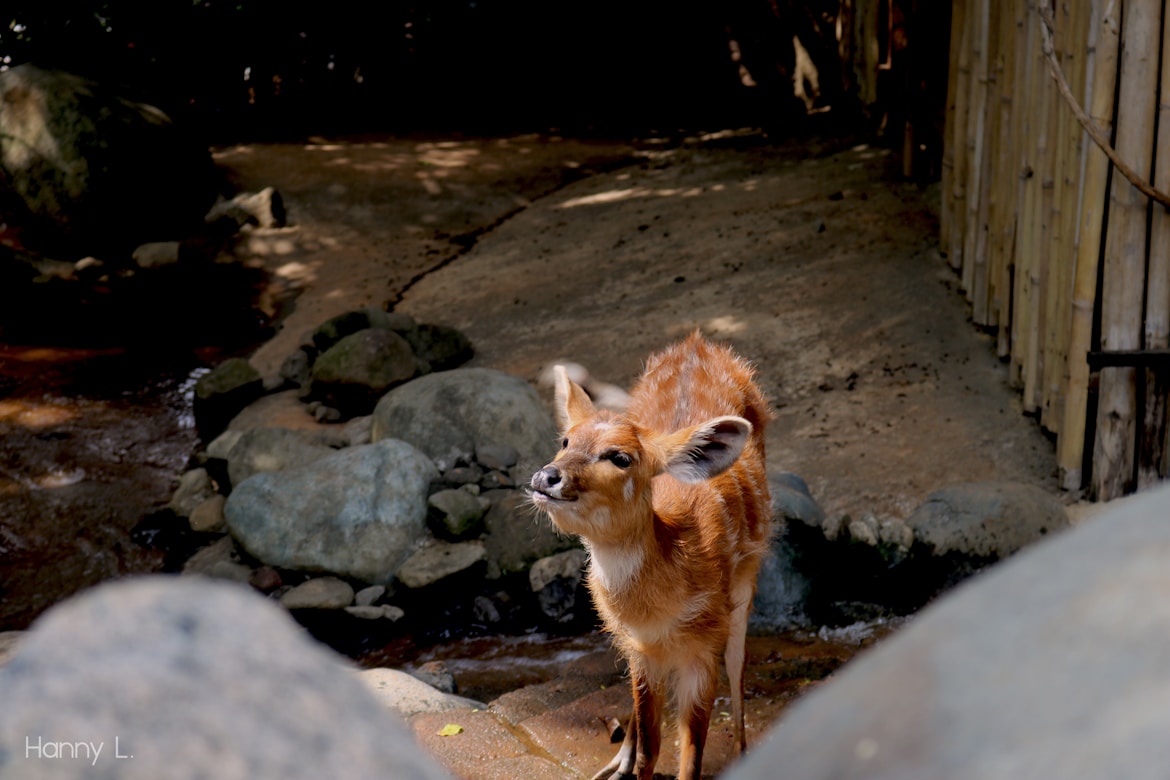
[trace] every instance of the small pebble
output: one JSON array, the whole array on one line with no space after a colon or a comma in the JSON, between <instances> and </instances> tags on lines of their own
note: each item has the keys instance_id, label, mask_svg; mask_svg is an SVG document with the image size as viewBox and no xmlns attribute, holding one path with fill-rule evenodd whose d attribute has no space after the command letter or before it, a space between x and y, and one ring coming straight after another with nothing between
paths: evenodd
<instances>
[{"instance_id":1,"label":"small pebble","mask_svg":"<svg viewBox=\"0 0 1170 780\"><path fill-rule=\"evenodd\" d=\"M257 590L263 593L270 593L280 587L283 583L281 576L275 569L269 566L261 566L253 572L249 580L249 584Z\"/></svg>"},{"instance_id":2,"label":"small pebble","mask_svg":"<svg viewBox=\"0 0 1170 780\"><path fill-rule=\"evenodd\" d=\"M493 600L486 596L480 595L475 598L473 604L473 614L478 621L488 624L498 624L501 620L501 616L497 607Z\"/></svg>"},{"instance_id":3,"label":"small pebble","mask_svg":"<svg viewBox=\"0 0 1170 780\"><path fill-rule=\"evenodd\" d=\"M318 422L338 422L341 418L341 411L335 408L322 405L319 405L313 413L314 419Z\"/></svg>"},{"instance_id":4,"label":"small pebble","mask_svg":"<svg viewBox=\"0 0 1170 780\"><path fill-rule=\"evenodd\" d=\"M484 475L479 484L482 489L488 490L500 488L511 488L515 487L515 481L506 473L498 471L491 471Z\"/></svg>"},{"instance_id":5,"label":"small pebble","mask_svg":"<svg viewBox=\"0 0 1170 780\"><path fill-rule=\"evenodd\" d=\"M217 494L199 504L192 510L188 520L191 530L197 532L213 532L220 531L225 528L224 507L226 499L223 495Z\"/></svg>"},{"instance_id":6,"label":"small pebble","mask_svg":"<svg viewBox=\"0 0 1170 780\"><path fill-rule=\"evenodd\" d=\"M443 475L445 482L456 486L479 482L483 475L483 471L479 468L475 466L463 466L451 468Z\"/></svg>"},{"instance_id":7,"label":"small pebble","mask_svg":"<svg viewBox=\"0 0 1170 780\"><path fill-rule=\"evenodd\" d=\"M431 661L423 664L417 669L410 673L415 678L442 692L449 694L458 694L458 687L453 674L442 661Z\"/></svg>"},{"instance_id":8,"label":"small pebble","mask_svg":"<svg viewBox=\"0 0 1170 780\"><path fill-rule=\"evenodd\" d=\"M372 585L360 590L355 594L354 601L355 605L360 606L371 606L385 595L386 591L385 586L379 585Z\"/></svg>"},{"instance_id":9,"label":"small pebble","mask_svg":"<svg viewBox=\"0 0 1170 780\"><path fill-rule=\"evenodd\" d=\"M236 563L229 561L218 561L210 567L207 573L213 578L227 580L242 583L249 583L252 574L251 568L243 564Z\"/></svg>"},{"instance_id":10,"label":"small pebble","mask_svg":"<svg viewBox=\"0 0 1170 780\"><path fill-rule=\"evenodd\" d=\"M520 455L515 448L505 445L486 444L477 447L475 455L476 461L483 467L489 470L504 471L517 463Z\"/></svg>"},{"instance_id":11,"label":"small pebble","mask_svg":"<svg viewBox=\"0 0 1170 780\"><path fill-rule=\"evenodd\" d=\"M288 609L318 608L327 609L340 609L353 603L354 591L348 583L335 577L322 577L309 580L295 587L281 598L281 603Z\"/></svg>"}]
</instances>

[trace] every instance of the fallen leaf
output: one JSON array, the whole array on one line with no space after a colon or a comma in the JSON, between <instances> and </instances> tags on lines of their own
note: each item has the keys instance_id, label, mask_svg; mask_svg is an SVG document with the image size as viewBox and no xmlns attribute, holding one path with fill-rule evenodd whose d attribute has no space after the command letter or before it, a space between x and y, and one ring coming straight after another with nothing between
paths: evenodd
<instances>
[{"instance_id":1,"label":"fallen leaf","mask_svg":"<svg viewBox=\"0 0 1170 780\"><path fill-rule=\"evenodd\" d=\"M457 735L463 732L463 727L456 724L446 724L437 734L440 736L445 737Z\"/></svg>"}]
</instances>

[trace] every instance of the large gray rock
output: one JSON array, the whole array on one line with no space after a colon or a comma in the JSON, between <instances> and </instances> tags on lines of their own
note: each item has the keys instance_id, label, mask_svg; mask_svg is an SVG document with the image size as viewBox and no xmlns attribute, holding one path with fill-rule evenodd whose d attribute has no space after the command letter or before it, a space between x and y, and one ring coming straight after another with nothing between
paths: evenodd
<instances>
[{"instance_id":1,"label":"large gray rock","mask_svg":"<svg viewBox=\"0 0 1170 780\"><path fill-rule=\"evenodd\" d=\"M776 633L805 623L804 606L810 592L810 584L806 576L799 571L795 563L797 554L787 538L786 531L789 523L797 523L818 529L825 519L823 511L813 498L805 481L797 475L787 472L776 472L768 475L773 517L773 534L771 542L771 553L763 560L757 579L757 589L749 622L749 629L755 633Z\"/></svg>"},{"instance_id":2,"label":"large gray rock","mask_svg":"<svg viewBox=\"0 0 1170 780\"><path fill-rule=\"evenodd\" d=\"M485 560L486 554L483 541L473 541L450 543L440 540L433 540L413 553L399 568L398 576L402 583L412 589L423 588L472 569Z\"/></svg>"},{"instance_id":3,"label":"large gray rock","mask_svg":"<svg viewBox=\"0 0 1170 780\"><path fill-rule=\"evenodd\" d=\"M179 238L201 225L203 216L215 197L214 169L207 146L192 142L159 108L127 100L111 89L69 73L42 70L25 64L0 73L0 190L0 212L5 212L9 224L23 228L22 241L44 252L71 257L123 252L127 260L133 247L149 241Z\"/></svg>"},{"instance_id":4,"label":"large gray rock","mask_svg":"<svg viewBox=\"0 0 1170 780\"><path fill-rule=\"evenodd\" d=\"M194 389L193 412L201 433L206 437L218 434L243 409L263 394L263 379L244 357L226 359L197 381Z\"/></svg>"},{"instance_id":5,"label":"large gray rock","mask_svg":"<svg viewBox=\"0 0 1170 780\"><path fill-rule=\"evenodd\" d=\"M792 707L762 745L727 775L728 780L783 777L882 780L982 780L986 778L1090 780L1107 777L1147 780L1163 779L1170 764L1170 667L1166 662L1170 630L1170 485L1153 489L1129 503L1056 538L1021 552L922 611L912 622Z\"/></svg>"},{"instance_id":6,"label":"large gray rock","mask_svg":"<svg viewBox=\"0 0 1170 780\"><path fill-rule=\"evenodd\" d=\"M226 502L225 517L231 533L248 552L265 563L277 567L334 573L371 583L388 583L425 533L427 486L439 474L430 459L405 442L390 439L369 445L347 448L307 465L278 472L258 473L236 487Z\"/></svg>"},{"instance_id":7,"label":"large gray rock","mask_svg":"<svg viewBox=\"0 0 1170 780\"><path fill-rule=\"evenodd\" d=\"M456 368L471 359L473 355L473 348L468 338L461 332L454 328L448 326L428 324L419 324L416 328L404 334L414 352L432 371L446 371Z\"/></svg>"},{"instance_id":8,"label":"large gray rock","mask_svg":"<svg viewBox=\"0 0 1170 780\"><path fill-rule=\"evenodd\" d=\"M537 561L529 571L529 585L537 597L538 605L544 615L559 623L568 623L576 618L576 608L584 601L585 589L583 582L588 555L584 550L576 549L559 553Z\"/></svg>"},{"instance_id":9,"label":"large gray rock","mask_svg":"<svg viewBox=\"0 0 1170 780\"><path fill-rule=\"evenodd\" d=\"M228 200L220 200L213 204L205 216L205 221L211 223L224 218L231 220L238 228L250 224L263 228L275 228L284 227L287 223L287 212L282 196L274 187L267 187L257 192L240 192Z\"/></svg>"},{"instance_id":10,"label":"large gray rock","mask_svg":"<svg viewBox=\"0 0 1170 780\"><path fill-rule=\"evenodd\" d=\"M372 439L397 438L410 442L431 457L445 456L453 450L474 452L479 443L505 444L517 450L524 468L535 470L552 457L558 437L552 418L531 386L521 378L490 369L468 368L436 373L416 379L390 391L378 403L374 412Z\"/></svg>"},{"instance_id":11,"label":"large gray rock","mask_svg":"<svg viewBox=\"0 0 1170 780\"><path fill-rule=\"evenodd\" d=\"M387 708L396 712L404 718L426 712L443 712L462 709L487 709L487 704L441 691L405 672L386 668L362 670L357 676L361 683Z\"/></svg>"},{"instance_id":12,"label":"large gray rock","mask_svg":"<svg viewBox=\"0 0 1170 780\"><path fill-rule=\"evenodd\" d=\"M790 472L768 473L768 481L774 517L782 524L789 521L796 521L808 526L820 528L824 523L825 515L822 509L813 498L806 482L799 476Z\"/></svg>"},{"instance_id":13,"label":"large gray rock","mask_svg":"<svg viewBox=\"0 0 1170 780\"><path fill-rule=\"evenodd\" d=\"M419 750L404 727L338 659L310 640L285 612L245 589L200 578L156 577L103 586L51 609L23 639L13 659L0 672L0 777L33 780L143 780L214 777L223 780L401 777L438 779L449 777ZM51 743L64 742L102 745L97 758L48 758Z\"/></svg>"},{"instance_id":14,"label":"large gray rock","mask_svg":"<svg viewBox=\"0 0 1170 780\"><path fill-rule=\"evenodd\" d=\"M432 530L439 536L453 541L478 535L482 528L482 519L492 504L489 500L472 494L466 490L460 489L440 490L428 497L428 522Z\"/></svg>"},{"instance_id":15,"label":"large gray rock","mask_svg":"<svg viewBox=\"0 0 1170 780\"><path fill-rule=\"evenodd\" d=\"M168 505L179 517L190 517L195 508L215 495L217 491L213 481L205 468L197 468L185 472L179 479L179 484Z\"/></svg>"},{"instance_id":16,"label":"large gray rock","mask_svg":"<svg viewBox=\"0 0 1170 780\"><path fill-rule=\"evenodd\" d=\"M771 553L763 560L757 579L757 588L749 621L749 629L756 634L774 634L806 623L805 606L811 587L808 579L795 565L796 551L781 533L777 533L772 540Z\"/></svg>"},{"instance_id":17,"label":"large gray rock","mask_svg":"<svg viewBox=\"0 0 1170 780\"><path fill-rule=\"evenodd\" d=\"M227 454L229 480L237 486L256 473L278 471L307 465L335 453L335 449L325 445L320 438L309 432L282 428L257 428L241 433Z\"/></svg>"},{"instance_id":18,"label":"large gray rock","mask_svg":"<svg viewBox=\"0 0 1170 780\"><path fill-rule=\"evenodd\" d=\"M319 356L311 368L307 396L340 410L345 417L368 413L380 397L390 389L414 377L418 371L418 359L405 339L393 331L377 328L368 328L343 337Z\"/></svg>"},{"instance_id":19,"label":"large gray rock","mask_svg":"<svg viewBox=\"0 0 1170 780\"><path fill-rule=\"evenodd\" d=\"M498 489L484 492L482 496L490 500L492 505L484 519L486 531L485 545L488 562L488 577L493 578L527 569L537 560L580 546L575 537L560 533L546 516L535 511L526 495L518 490Z\"/></svg>"},{"instance_id":20,"label":"large gray rock","mask_svg":"<svg viewBox=\"0 0 1170 780\"><path fill-rule=\"evenodd\" d=\"M953 553L968 557L995 560L1009 556L1028 544L1050 534L1067 528L1069 524L1061 503L1047 492L1035 486L1008 482L985 482L954 485L933 492L906 520L906 525L912 530L916 546L935 557Z\"/></svg>"},{"instance_id":21,"label":"large gray rock","mask_svg":"<svg viewBox=\"0 0 1170 780\"><path fill-rule=\"evenodd\" d=\"M414 320L410 316L396 312L387 312L375 307L364 308L337 315L316 328L309 337L318 352L324 352L344 337L366 329L374 328L392 331L404 336L411 333L417 326Z\"/></svg>"}]
</instances>

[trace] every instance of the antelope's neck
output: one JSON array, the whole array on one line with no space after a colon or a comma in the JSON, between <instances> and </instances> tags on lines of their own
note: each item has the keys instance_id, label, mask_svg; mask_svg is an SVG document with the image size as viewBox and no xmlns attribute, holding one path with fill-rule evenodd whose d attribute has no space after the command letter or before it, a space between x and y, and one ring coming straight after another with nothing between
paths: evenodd
<instances>
[{"instance_id":1,"label":"antelope's neck","mask_svg":"<svg viewBox=\"0 0 1170 780\"><path fill-rule=\"evenodd\" d=\"M630 595L635 591L642 591L653 585L651 581L662 576L667 568L665 556L670 554L670 549L664 549L657 532L661 523L652 511L648 511L645 519L636 525L637 531L619 540L586 541L590 556L592 578L611 600L619 600Z\"/></svg>"}]
</instances>

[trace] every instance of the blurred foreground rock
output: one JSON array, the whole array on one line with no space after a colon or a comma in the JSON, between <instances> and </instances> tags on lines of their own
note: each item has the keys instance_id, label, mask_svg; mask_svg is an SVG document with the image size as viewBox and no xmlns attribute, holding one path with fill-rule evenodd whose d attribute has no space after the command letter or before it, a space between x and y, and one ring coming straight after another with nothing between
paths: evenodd
<instances>
[{"instance_id":1,"label":"blurred foreground rock","mask_svg":"<svg viewBox=\"0 0 1170 780\"><path fill-rule=\"evenodd\" d=\"M53 608L23 639L13 659L0 672L0 777L29 779L144 780L214 777L223 780L350 778L361 780L372 777L434 779L450 777L417 748L404 727L336 657L307 639L287 615L244 589L203 579L150 578L104 586ZM81 742L92 743L92 751L71 759ZM55 746L68 741L70 753Z\"/></svg>"},{"instance_id":2,"label":"blurred foreground rock","mask_svg":"<svg viewBox=\"0 0 1170 780\"><path fill-rule=\"evenodd\" d=\"M1035 546L980 576L918 615L910 624L790 709L763 746L727 776L729 780L752 780L778 777L883 780L917 780L985 778L1088 780L1113 777L1141 780L1164 778L1170 762L1170 673L1165 652L1170 643L1170 484L1150 491L1051 541Z\"/></svg>"}]
</instances>

